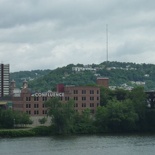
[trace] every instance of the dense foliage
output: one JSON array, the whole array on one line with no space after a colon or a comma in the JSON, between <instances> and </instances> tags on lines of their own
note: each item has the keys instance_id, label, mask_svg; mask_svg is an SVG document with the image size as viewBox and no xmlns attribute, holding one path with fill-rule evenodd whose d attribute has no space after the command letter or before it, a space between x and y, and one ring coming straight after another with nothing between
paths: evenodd
<instances>
[{"instance_id":1,"label":"dense foliage","mask_svg":"<svg viewBox=\"0 0 155 155\"><path fill-rule=\"evenodd\" d=\"M102 106L98 107L95 116L91 114L89 109L85 109L81 114L75 111L74 110L73 101L69 101L68 103L61 103L58 98L53 98L46 102L46 106L50 109L48 114L52 117L52 133L58 134L79 133L102 133L113 132L111 133L120 132L144 132L155 131L155 110L147 108L146 99L146 95L142 87L138 87L130 91L121 90L119 89L114 91L108 90L104 88L100 91L106 92L106 95L102 96L101 94L102 101L104 98L106 102L102 103Z\"/></svg>"},{"instance_id":2,"label":"dense foliage","mask_svg":"<svg viewBox=\"0 0 155 155\"><path fill-rule=\"evenodd\" d=\"M86 67L82 64L76 64L78 65L71 64L61 68L58 68L54 70L41 70L27 71L23 71L12 73L11 74L11 79L13 79L16 81L17 87L21 88L23 80L26 79L29 83L29 87L33 89L33 90L42 91L53 90L55 89L57 84L59 83L63 83L66 85L80 85L95 84L96 82L96 76L108 77L110 80L110 86L121 86L122 84L126 84L130 86L135 86L137 85L133 83L135 82L145 82L144 86L145 90L155 89L155 65L153 64L142 64L118 62L104 62L100 64L93 64L88 66L96 70L94 71L81 71L77 72L72 70L72 67Z\"/></svg>"},{"instance_id":3,"label":"dense foliage","mask_svg":"<svg viewBox=\"0 0 155 155\"><path fill-rule=\"evenodd\" d=\"M0 130L0 137L26 137L35 136L38 134L36 133L32 130L15 130L11 129L13 130Z\"/></svg>"},{"instance_id":4,"label":"dense foliage","mask_svg":"<svg viewBox=\"0 0 155 155\"><path fill-rule=\"evenodd\" d=\"M22 127L26 125L26 124L30 124L33 122L30 119L29 115L28 115L25 113L24 113L17 111L13 111L12 109L4 110L0 109L0 128L9 128Z\"/></svg>"},{"instance_id":5,"label":"dense foliage","mask_svg":"<svg viewBox=\"0 0 155 155\"><path fill-rule=\"evenodd\" d=\"M11 81L14 80L16 81L16 87L21 88L24 80L31 81L35 80L42 77L50 72L52 70L47 69L49 70L37 70L27 71L23 71L15 72L10 74L10 79Z\"/></svg>"}]
</instances>

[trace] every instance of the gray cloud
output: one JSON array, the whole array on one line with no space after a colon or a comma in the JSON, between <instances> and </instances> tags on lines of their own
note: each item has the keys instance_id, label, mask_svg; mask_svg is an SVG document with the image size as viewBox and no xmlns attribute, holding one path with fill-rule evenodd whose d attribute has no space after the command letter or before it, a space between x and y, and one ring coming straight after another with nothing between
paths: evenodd
<instances>
[{"instance_id":1,"label":"gray cloud","mask_svg":"<svg viewBox=\"0 0 155 155\"><path fill-rule=\"evenodd\" d=\"M1 62L11 64L11 71L39 69L51 69L72 63L82 63L86 64L91 63L100 63L106 60L106 24L108 24L109 46L109 61L127 61L141 63L154 63L154 58L147 55L154 55L155 45L154 47L155 33L154 29L155 21L155 14L154 7L155 3L153 0L149 1L143 0L132 0L128 1L118 0L105 1L101 0L77 0L73 1L69 0L21 0L0 0L0 54Z\"/></svg>"}]
</instances>

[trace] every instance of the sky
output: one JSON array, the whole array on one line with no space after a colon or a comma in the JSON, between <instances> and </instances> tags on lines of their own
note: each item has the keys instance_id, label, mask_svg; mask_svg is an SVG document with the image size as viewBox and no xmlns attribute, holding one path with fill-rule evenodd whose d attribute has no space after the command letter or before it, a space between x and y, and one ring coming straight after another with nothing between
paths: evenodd
<instances>
[{"instance_id":1,"label":"sky","mask_svg":"<svg viewBox=\"0 0 155 155\"><path fill-rule=\"evenodd\" d=\"M69 64L99 64L107 60L107 48L108 50L108 61L129 62L138 63L155 64L155 0L132 0L128 1L120 0L0 0L0 62L6 64L10 64L10 71L12 72L41 69L54 69L65 66Z\"/></svg>"}]
</instances>

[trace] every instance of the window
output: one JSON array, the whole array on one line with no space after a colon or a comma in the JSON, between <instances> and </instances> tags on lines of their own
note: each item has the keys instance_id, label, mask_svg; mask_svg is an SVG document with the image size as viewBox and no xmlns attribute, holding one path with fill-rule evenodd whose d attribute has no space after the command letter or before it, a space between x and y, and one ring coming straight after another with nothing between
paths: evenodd
<instances>
[{"instance_id":1,"label":"window","mask_svg":"<svg viewBox=\"0 0 155 155\"><path fill-rule=\"evenodd\" d=\"M34 110L34 114L37 115L39 114L39 111L38 110Z\"/></svg>"},{"instance_id":2,"label":"window","mask_svg":"<svg viewBox=\"0 0 155 155\"><path fill-rule=\"evenodd\" d=\"M74 97L74 100L78 100L78 97Z\"/></svg>"},{"instance_id":3,"label":"window","mask_svg":"<svg viewBox=\"0 0 155 155\"><path fill-rule=\"evenodd\" d=\"M42 113L43 114L47 114L47 110L43 110Z\"/></svg>"},{"instance_id":4,"label":"window","mask_svg":"<svg viewBox=\"0 0 155 155\"><path fill-rule=\"evenodd\" d=\"M97 107L101 104L97 103Z\"/></svg>"},{"instance_id":5,"label":"window","mask_svg":"<svg viewBox=\"0 0 155 155\"><path fill-rule=\"evenodd\" d=\"M31 108L31 104L26 104L26 108Z\"/></svg>"},{"instance_id":6,"label":"window","mask_svg":"<svg viewBox=\"0 0 155 155\"><path fill-rule=\"evenodd\" d=\"M30 101L31 99L31 97L26 97L26 101Z\"/></svg>"},{"instance_id":7,"label":"window","mask_svg":"<svg viewBox=\"0 0 155 155\"><path fill-rule=\"evenodd\" d=\"M43 109L45 106L45 104L42 104Z\"/></svg>"},{"instance_id":8,"label":"window","mask_svg":"<svg viewBox=\"0 0 155 155\"><path fill-rule=\"evenodd\" d=\"M86 94L86 90L82 90L82 94Z\"/></svg>"},{"instance_id":9,"label":"window","mask_svg":"<svg viewBox=\"0 0 155 155\"><path fill-rule=\"evenodd\" d=\"M90 90L90 94L94 94L94 90Z\"/></svg>"},{"instance_id":10,"label":"window","mask_svg":"<svg viewBox=\"0 0 155 155\"><path fill-rule=\"evenodd\" d=\"M99 97L97 97L97 100L99 100Z\"/></svg>"},{"instance_id":11,"label":"window","mask_svg":"<svg viewBox=\"0 0 155 155\"><path fill-rule=\"evenodd\" d=\"M26 111L27 114L31 114L31 111Z\"/></svg>"},{"instance_id":12,"label":"window","mask_svg":"<svg viewBox=\"0 0 155 155\"><path fill-rule=\"evenodd\" d=\"M68 101L69 99L69 97L65 97L65 101Z\"/></svg>"},{"instance_id":13,"label":"window","mask_svg":"<svg viewBox=\"0 0 155 155\"><path fill-rule=\"evenodd\" d=\"M38 101L40 99L38 97L34 97L34 101Z\"/></svg>"},{"instance_id":14,"label":"window","mask_svg":"<svg viewBox=\"0 0 155 155\"><path fill-rule=\"evenodd\" d=\"M75 102L74 107L78 107L78 103L76 103Z\"/></svg>"},{"instance_id":15,"label":"window","mask_svg":"<svg viewBox=\"0 0 155 155\"><path fill-rule=\"evenodd\" d=\"M82 103L82 107L86 107L86 103Z\"/></svg>"},{"instance_id":16,"label":"window","mask_svg":"<svg viewBox=\"0 0 155 155\"><path fill-rule=\"evenodd\" d=\"M99 90L97 90L97 94L99 94Z\"/></svg>"},{"instance_id":17,"label":"window","mask_svg":"<svg viewBox=\"0 0 155 155\"><path fill-rule=\"evenodd\" d=\"M42 101L47 101L47 97L42 97Z\"/></svg>"},{"instance_id":18,"label":"window","mask_svg":"<svg viewBox=\"0 0 155 155\"><path fill-rule=\"evenodd\" d=\"M43 114L47 114L47 110L43 110L42 113Z\"/></svg>"},{"instance_id":19,"label":"window","mask_svg":"<svg viewBox=\"0 0 155 155\"><path fill-rule=\"evenodd\" d=\"M39 104L34 104L34 108L39 108Z\"/></svg>"},{"instance_id":20,"label":"window","mask_svg":"<svg viewBox=\"0 0 155 155\"><path fill-rule=\"evenodd\" d=\"M78 90L74 90L74 94L78 94Z\"/></svg>"},{"instance_id":21,"label":"window","mask_svg":"<svg viewBox=\"0 0 155 155\"><path fill-rule=\"evenodd\" d=\"M94 100L94 97L90 97L90 100Z\"/></svg>"},{"instance_id":22,"label":"window","mask_svg":"<svg viewBox=\"0 0 155 155\"><path fill-rule=\"evenodd\" d=\"M94 107L94 103L90 103L90 107Z\"/></svg>"},{"instance_id":23,"label":"window","mask_svg":"<svg viewBox=\"0 0 155 155\"><path fill-rule=\"evenodd\" d=\"M86 97L82 97L83 102L85 99L86 101Z\"/></svg>"}]
</instances>

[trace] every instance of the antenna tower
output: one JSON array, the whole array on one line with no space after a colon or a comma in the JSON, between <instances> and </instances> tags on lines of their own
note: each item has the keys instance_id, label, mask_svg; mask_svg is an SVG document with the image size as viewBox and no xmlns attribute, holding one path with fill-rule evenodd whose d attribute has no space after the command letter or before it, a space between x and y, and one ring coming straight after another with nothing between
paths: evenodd
<instances>
[{"instance_id":1,"label":"antenna tower","mask_svg":"<svg viewBox=\"0 0 155 155\"><path fill-rule=\"evenodd\" d=\"M108 63L108 24L106 24L106 57Z\"/></svg>"}]
</instances>

